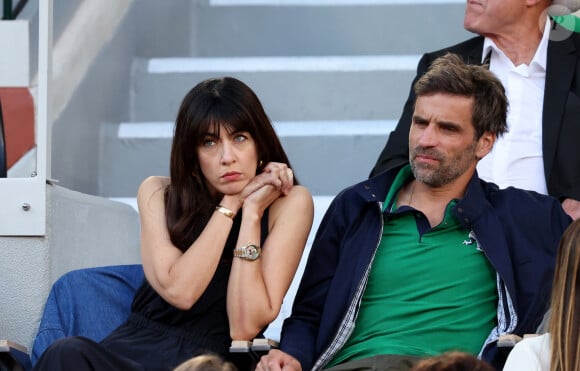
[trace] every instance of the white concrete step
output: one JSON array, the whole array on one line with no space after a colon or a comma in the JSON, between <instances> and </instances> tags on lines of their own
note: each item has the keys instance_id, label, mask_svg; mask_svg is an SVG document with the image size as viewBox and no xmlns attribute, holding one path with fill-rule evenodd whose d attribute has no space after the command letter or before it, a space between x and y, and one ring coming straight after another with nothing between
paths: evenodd
<instances>
[{"instance_id":1,"label":"white concrete step","mask_svg":"<svg viewBox=\"0 0 580 371\"><path fill-rule=\"evenodd\" d=\"M360 120L342 121L328 120L326 121L275 121L274 126L289 157L292 166L299 181L315 195L335 194L344 188L368 177L368 175L396 122L392 120ZM99 175L99 194L108 197L134 197L141 180L150 175L168 175L169 171L168 167L173 129L173 122L127 122L125 123L108 123L103 125Z\"/></svg>"},{"instance_id":2,"label":"white concrete step","mask_svg":"<svg viewBox=\"0 0 580 371\"><path fill-rule=\"evenodd\" d=\"M223 58L166 58L139 60L134 64L131 103L131 121L172 121L175 117L182 98L194 85L207 78L221 76L232 76L240 79L253 89L261 100L268 115L275 121L321 120L382 120L399 116L415 73L419 55L382 55L376 56L273 57Z\"/></svg>"},{"instance_id":3,"label":"white concrete step","mask_svg":"<svg viewBox=\"0 0 580 371\"><path fill-rule=\"evenodd\" d=\"M191 40L192 56L203 57L232 56L286 56L412 54L441 47L466 38L468 33L462 28L465 0L242 0L211 0L207 6L199 5L192 8L193 30Z\"/></svg>"}]
</instances>

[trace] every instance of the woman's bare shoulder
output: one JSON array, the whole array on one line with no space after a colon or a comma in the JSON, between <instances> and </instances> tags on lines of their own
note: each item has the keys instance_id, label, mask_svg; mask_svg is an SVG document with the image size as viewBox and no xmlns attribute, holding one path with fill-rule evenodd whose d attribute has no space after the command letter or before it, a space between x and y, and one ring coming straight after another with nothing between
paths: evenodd
<instances>
[{"instance_id":1,"label":"woman's bare shoulder","mask_svg":"<svg viewBox=\"0 0 580 371\"><path fill-rule=\"evenodd\" d=\"M142 204L146 200L148 204L152 199L159 199L162 203L164 191L163 191L169 184L169 178L164 176L150 176L143 181L139 187L137 194L137 201L141 210Z\"/></svg>"},{"instance_id":2,"label":"woman's bare shoulder","mask_svg":"<svg viewBox=\"0 0 580 371\"><path fill-rule=\"evenodd\" d=\"M169 177L163 176L150 176L143 180L139 187L138 194L146 193L149 194L159 189L164 189L169 183Z\"/></svg>"},{"instance_id":3,"label":"woman's bare shoulder","mask_svg":"<svg viewBox=\"0 0 580 371\"><path fill-rule=\"evenodd\" d=\"M306 187L299 185L294 185L291 189L287 195L283 197L278 198L272 205L275 213L282 212L284 210L288 210L291 212L302 211L306 211L313 208L313 200L312 196L310 192Z\"/></svg>"},{"instance_id":4,"label":"woman's bare shoulder","mask_svg":"<svg viewBox=\"0 0 580 371\"><path fill-rule=\"evenodd\" d=\"M292 195L294 197L299 197L297 198L312 200L312 196L310 192L305 186L300 185L297 185L293 186L288 195Z\"/></svg>"}]
</instances>

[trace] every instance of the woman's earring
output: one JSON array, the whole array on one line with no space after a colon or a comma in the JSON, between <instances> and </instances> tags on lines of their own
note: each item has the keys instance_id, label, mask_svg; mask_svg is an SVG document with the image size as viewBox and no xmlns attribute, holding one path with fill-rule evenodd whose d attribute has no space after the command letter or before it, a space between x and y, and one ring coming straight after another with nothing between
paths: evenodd
<instances>
[{"instance_id":1,"label":"woman's earring","mask_svg":"<svg viewBox=\"0 0 580 371\"><path fill-rule=\"evenodd\" d=\"M263 165L263 161L261 160L259 160L258 163L258 167L261 167Z\"/></svg>"}]
</instances>

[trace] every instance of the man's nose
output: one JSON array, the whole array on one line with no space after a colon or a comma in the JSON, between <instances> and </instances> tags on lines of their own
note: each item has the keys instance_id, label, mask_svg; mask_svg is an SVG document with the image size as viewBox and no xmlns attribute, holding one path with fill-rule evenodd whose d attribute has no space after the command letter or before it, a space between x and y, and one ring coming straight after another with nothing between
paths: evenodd
<instances>
[{"instance_id":1,"label":"man's nose","mask_svg":"<svg viewBox=\"0 0 580 371\"><path fill-rule=\"evenodd\" d=\"M428 147L433 146L437 143L438 138L438 134L435 126L431 124L425 127L420 133L418 140L418 144L424 147Z\"/></svg>"}]
</instances>

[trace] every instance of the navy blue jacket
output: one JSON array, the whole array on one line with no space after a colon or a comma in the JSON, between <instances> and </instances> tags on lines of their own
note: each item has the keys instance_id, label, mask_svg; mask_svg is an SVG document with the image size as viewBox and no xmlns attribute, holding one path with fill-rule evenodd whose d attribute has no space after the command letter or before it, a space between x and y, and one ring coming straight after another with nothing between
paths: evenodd
<instances>
[{"instance_id":1,"label":"navy blue jacket","mask_svg":"<svg viewBox=\"0 0 580 371\"><path fill-rule=\"evenodd\" d=\"M283 324L280 348L299 360L304 370L322 368L344 344L352 331L359 303L365 288L371 263L383 233L382 203L399 169L397 168L343 190L331 203L318 229L295 300L292 314ZM482 181L474 174L468 185L465 195L452 211L472 233L498 274L498 326L493 330L482 349L481 357L501 369L506 356L495 345L500 334L513 333L520 335L534 332L547 309L558 242L563 232L572 221L555 198L513 188L501 190L493 184Z\"/></svg>"}]
</instances>

